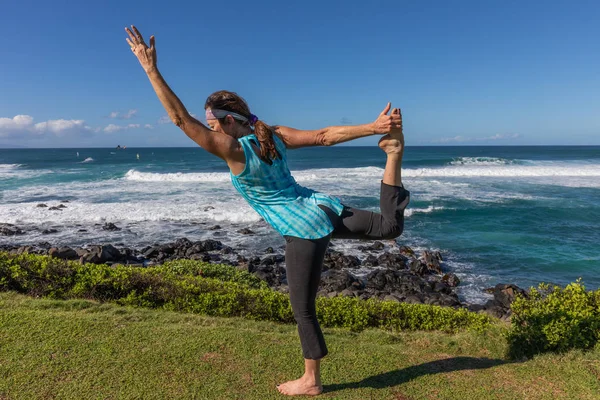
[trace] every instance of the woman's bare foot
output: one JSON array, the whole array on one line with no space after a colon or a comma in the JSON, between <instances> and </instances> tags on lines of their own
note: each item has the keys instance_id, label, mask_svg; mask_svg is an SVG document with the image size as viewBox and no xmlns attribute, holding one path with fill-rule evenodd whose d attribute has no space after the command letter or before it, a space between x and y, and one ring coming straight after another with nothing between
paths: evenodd
<instances>
[{"instance_id":1,"label":"woman's bare foot","mask_svg":"<svg viewBox=\"0 0 600 400\"><path fill-rule=\"evenodd\" d=\"M320 383L308 377L303 376L299 379L293 381L289 381L277 386L278 391L283 394L291 396L304 395L318 395L322 393L323 389Z\"/></svg>"},{"instance_id":2,"label":"woman's bare foot","mask_svg":"<svg viewBox=\"0 0 600 400\"><path fill-rule=\"evenodd\" d=\"M388 134L384 136L380 139L378 144L381 149L387 154L402 154L404 147L404 138L401 132L398 134Z\"/></svg>"}]
</instances>

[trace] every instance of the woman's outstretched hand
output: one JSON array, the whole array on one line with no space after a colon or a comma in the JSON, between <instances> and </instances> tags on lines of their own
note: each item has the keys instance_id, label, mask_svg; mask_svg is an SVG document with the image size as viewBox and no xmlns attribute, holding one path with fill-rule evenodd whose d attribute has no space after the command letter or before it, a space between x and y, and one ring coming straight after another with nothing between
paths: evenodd
<instances>
[{"instance_id":1,"label":"woman's outstretched hand","mask_svg":"<svg viewBox=\"0 0 600 400\"><path fill-rule=\"evenodd\" d=\"M391 108L391 103L388 103L384 109L378 117L373 124L375 134L388 134L393 132L402 131L402 119L401 115L400 110L395 108L389 116L388 114Z\"/></svg>"},{"instance_id":2,"label":"woman's outstretched hand","mask_svg":"<svg viewBox=\"0 0 600 400\"><path fill-rule=\"evenodd\" d=\"M157 59L155 47L155 40L154 36L150 36L150 46L146 45L142 36L136 27L132 25L131 30L126 27L125 29L129 36L126 40L130 46L133 53L135 54L144 70L148 72L155 68L156 68Z\"/></svg>"}]
</instances>

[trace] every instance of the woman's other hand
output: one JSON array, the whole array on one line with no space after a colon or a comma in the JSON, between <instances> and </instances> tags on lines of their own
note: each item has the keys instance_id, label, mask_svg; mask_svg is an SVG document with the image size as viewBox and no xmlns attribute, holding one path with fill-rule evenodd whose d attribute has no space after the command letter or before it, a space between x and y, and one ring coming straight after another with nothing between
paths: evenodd
<instances>
[{"instance_id":1,"label":"woman's other hand","mask_svg":"<svg viewBox=\"0 0 600 400\"><path fill-rule=\"evenodd\" d=\"M383 135L398 131L398 130L402 131L402 118L400 112L400 110L395 108L389 116L388 114L391 108L391 103L388 103L384 109L380 114L373 124L373 131L377 134L383 134Z\"/></svg>"}]
</instances>

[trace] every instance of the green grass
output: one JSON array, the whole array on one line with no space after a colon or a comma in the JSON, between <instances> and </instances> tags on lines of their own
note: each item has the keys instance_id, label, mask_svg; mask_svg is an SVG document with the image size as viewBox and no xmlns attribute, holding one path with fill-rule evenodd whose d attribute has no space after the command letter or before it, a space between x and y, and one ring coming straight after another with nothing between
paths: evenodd
<instances>
[{"instance_id":1,"label":"green grass","mask_svg":"<svg viewBox=\"0 0 600 400\"><path fill-rule=\"evenodd\" d=\"M236 318L222 318L157 310L124 307L85 300L61 300L35 299L10 292L0 294L0 399L267 399L285 398L276 391L275 384L299 376L303 370L298 336L294 326ZM526 361L516 362L505 359L507 348L504 326L496 325L483 333L469 331L453 334L434 332L412 332L390 333L376 328L354 333L342 328L324 329L330 353L323 363L324 394L320 398L337 399L600 399L600 347L587 352L571 351L561 355L545 354Z\"/></svg>"}]
</instances>

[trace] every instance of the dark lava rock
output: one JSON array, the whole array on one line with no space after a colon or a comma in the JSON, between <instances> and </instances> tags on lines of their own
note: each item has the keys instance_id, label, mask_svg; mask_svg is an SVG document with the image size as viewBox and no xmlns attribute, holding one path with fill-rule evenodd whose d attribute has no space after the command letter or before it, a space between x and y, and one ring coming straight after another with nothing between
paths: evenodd
<instances>
[{"instance_id":1,"label":"dark lava rock","mask_svg":"<svg viewBox=\"0 0 600 400\"><path fill-rule=\"evenodd\" d=\"M410 263L409 267L411 271L417 275L422 276L428 272L428 269L426 265L419 260L417 259L413 259Z\"/></svg>"},{"instance_id":2,"label":"dark lava rock","mask_svg":"<svg viewBox=\"0 0 600 400\"><path fill-rule=\"evenodd\" d=\"M24 233L21 229L14 225L6 223L0 223L0 235L3 236L12 236L24 234Z\"/></svg>"},{"instance_id":3,"label":"dark lava rock","mask_svg":"<svg viewBox=\"0 0 600 400\"><path fill-rule=\"evenodd\" d=\"M40 203L35 206L39 208L48 207L47 205L43 203Z\"/></svg>"},{"instance_id":4,"label":"dark lava rock","mask_svg":"<svg viewBox=\"0 0 600 400\"><path fill-rule=\"evenodd\" d=\"M120 251L112 245L108 244L107 245L95 246L91 246L89 250L81 249L77 252L81 263L101 263L121 261L124 258Z\"/></svg>"},{"instance_id":5,"label":"dark lava rock","mask_svg":"<svg viewBox=\"0 0 600 400\"><path fill-rule=\"evenodd\" d=\"M320 288L329 292L340 292L345 289L352 287L352 285L357 279L351 274L346 271L342 271L336 270L331 269L323 273L321 276Z\"/></svg>"},{"instance_id":6,"label":"dark lava rock","mask_svg":"<svg viewBox=\"0 0 600 400\"><path fill-rule=\"evenodd\" d=\"M75 260L79 258L79 256L75 250L69 247L64 247L58 248L54 247L49 250L48 255L52 257L57 258L68 260Z\"/></svg>"},{"instance_id":7,"label":"dark lava rock","mask_svg":"<svg viewBox=\"0 0 600 400\"><path fill-rule=\"evenodd\" d=\"M378 266L379 264L377 257L371 254L369 255L368 255L362 263L363 266Z\"/></svg>"},{"instance_id":8,"label":"dark lava rock","mask_svg":"<svg viewBox=\"0 0 600 400\"><path fill-rule=\"evenodd\" d=\"M237 232L241 234L248 235L248 234L252 234L256 233L254 232L248 228L244 228L237 231Z\"/></svg>"},{"instance_id":9,"label":"dark lava rock","mask_svg":"<svg viewBox=\"0 0 600 400\"><path fill-rule=\"evenodd\" d=\"M213 210L216 208L212 206L208 206L204 208L205 213L206 212L212 210Z\"/></svg>"},{"instance_id":10,"label":"dark lava rock","mask_svg":"<svg viewBox=\"0 0 600 400\"><path fill-rule=\"evenodd\" d=\"M208 227L207 230L220 230L221 228L221 226L219 225L213 225L215 226Z\"/></svg>"},{"instance_id":11,"label":"dark lava rock","mask_svg":"<svg viewBox=\"0 0 600 400\"><path fill-rule=\"evenodd\" d=\"M414 250L412 250L412 248L403 245L403 246L400 247L400 254L411 258L415 258L416 256Z\"/></svg>"},{"instance_id":12,"label":"dark lava rock","mask_svg":"<svg viewBox=\"0 0 600 400\"><path fill-rule=\"evenodd\" d=\"M513 284L498 284L492 288L488 288L483 291L494 295L494 301L498 304L507 309L510 308L510 305L514 300L518 294L523 296L528 297L528 295L526 291Z\"/></svg>"},{"instance_id":13,"label":"dark lava rock","mask_svg":"<svg viewBox=\"0 0 600 400\"><path fill-rule=\"evenodd\" d=\"M59 204L57 207L63 209L68 207L63 204Z\"/></svg>"},{"instance_id":14,"label":"dark lava rock","mask_svg":"<svg viewBox=\"0 0 600 400\"><path fill-rule=\"evenodd\" d=\"M76 232L87 232L87 230L85 229L80 229Z\"/></svg>"},{"instance_id":15,"label":"dark lava rock","mask_svg":"<svg viewBox=\"0 0 600 400\"><path fill-rule=\"evenodd\" d=\"M105 223L102 227L103 230L110 231L118 231L122 229L118 227L115 224L111 223Z\"/></svg>"},{"instance_id":16,"label":"dark lava rock","mask_svg":"<svg viewBox=\"0 0 600 400\"><path fill-rule=\"evenodd\" d=\"M272 247L269 247L264 251L266 254L270 254L274 253L274 249Z\"/></svg>"},{"instance_id":17,"label":"dark lava rock","mask_svg":"<svg viewBox=\"0 0 600 400\"><path fill-rule=\"evenodd\" d=\"M59 232L55 229L51 228L52 229L46 229L42 231L42 234L50 234Z\"/></svg>"},{"instance_id":18,"label":"dark lava rock","mask_svg":"<svg viewBox=\"0 0 600 400\"><path fill-rule=\"evenodd\" d=\"M358 249L362 251L379 251L383 250L385 246L382 242L378 241L376 241L371 244L367 246L358 246Z\"/></svg>"},{"instance_id":19,"label":"dark lava rock","mask_svg":"<svg viewBox=\"0 0 600 400\"><path fill-rule=\"evenodd\" d=\"M206 252L207 251L214 251L219 250L223 248L223 246L222 242L216 240L208 239L204 241L203 240L202 245Z\"/></svg>"},{"instance_id":20,"label":"dark lava rock","mask_svg":"<svg viewBox=\"0 0 600 400\"><path fill-rule=\"evenodd\" d=\"M420 259L426 266L431 272L438 274L442 274L441 265L442 258L440 253L438 252L423 251L422 255L421 255Z\"/></svg>"},{"instance_id":21,"label":"dark lava rock","mask_svg":"<svg viewBox=\"0 0 600 400\"><path fill-rule=\"evenodd\" d=\"M378 263L382 266L386 266L390 268L399 269L406 269L406 262L409 260L405 256L395 253L384 253L378 257Z\"/></svg>"},{"instance_id":22,"label":"dark lava rock","mask_svg":"<svg viewBox=\"0 0 600 400\"><path fill-rule=\"evenodd\" d=\"M448 294L452 293L452 288L451 290L450 286L443 282L435 282L432 287L435 292L439 292L441 293Z\"/></svg>"},{"instance_id":23,"label":"dark lava rock","mask_svg":"<svg viewBox=\"0 0 600 400\"><path fill-rule=\"evenodd\" d=\"M175 247L180 248L184 248L186 249L192 246L194 244L189 239L185 238L180 238L175 241Z\"/></svg>"},{"instance_id":24,"label":"dark lava rock","mask_svg":"<svg viewBox=\"0 0 600 400\"><path fill-rule=\"evenodd\" d=\"M449 274L445 274L442 278L442 281L449 285L451 287L456 287L460 284L460 280L459 279L456 275L452 273L447 273Z\"/></svg>"},{"instance_id":25,"label":"dark lava rock","mask_svg":"<svg viewBox=\"0 0 600 400\"><path fill-rule=\"evenodd\" d=\"M52 210L54 211L59 210L57 211L62 211L62 208L54 206L49 208L48 209L48 210Z\"/></svg>"},{"instance_id":26,"label":"dark lava rock","mask_svg":"<svg viewBox=\"0 0 600 400\"><path fill-rule=\"evenodd\" d=\"M325 269L334 268L332 269L353 268L358 268L361 264L360 260L355 256L349 256L335 250L331 250L326 253L324 261L324 265Z\"/></svg>"}]
</instances>

